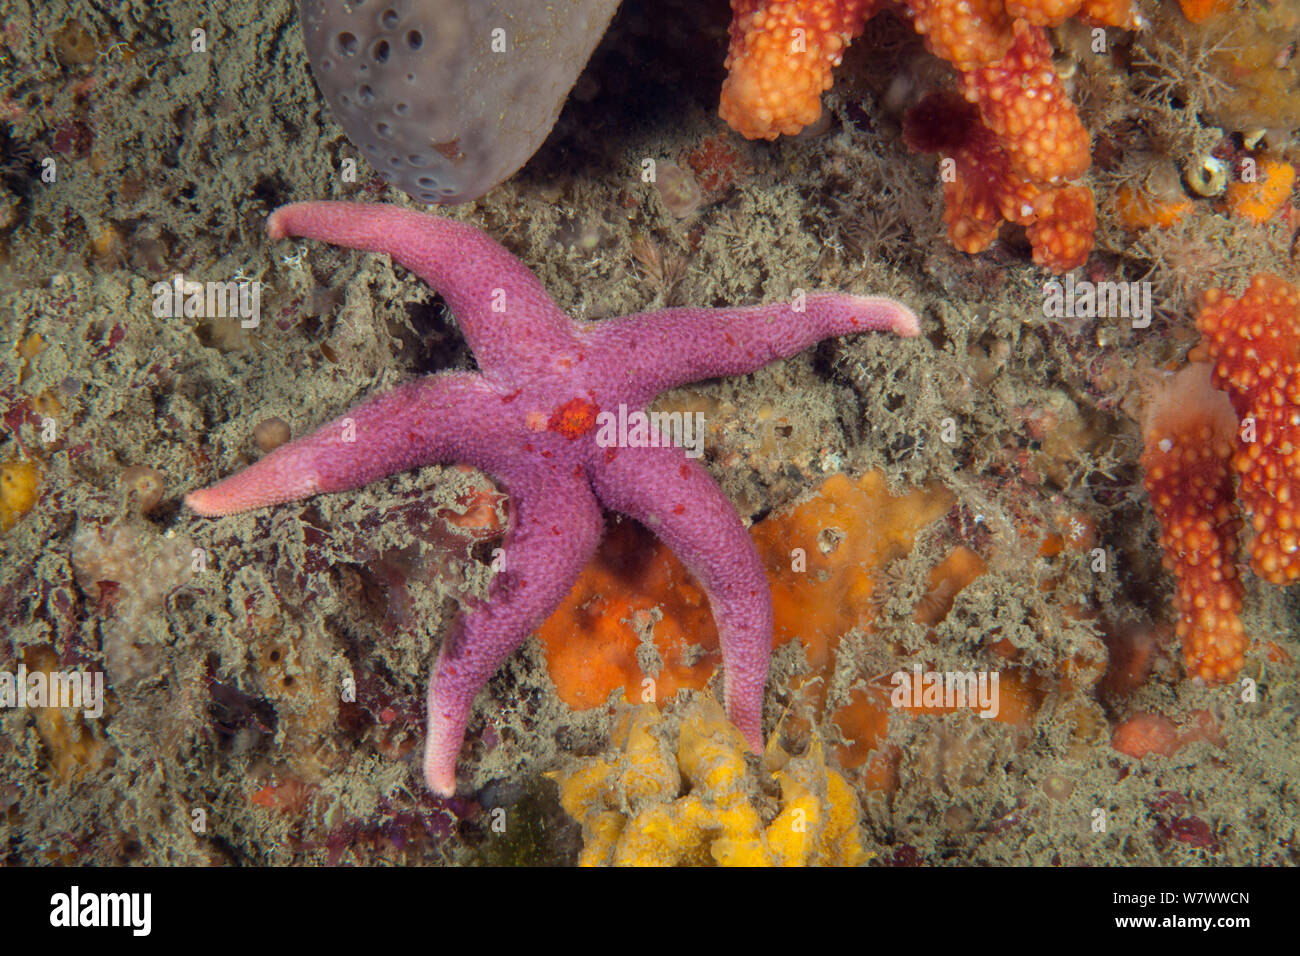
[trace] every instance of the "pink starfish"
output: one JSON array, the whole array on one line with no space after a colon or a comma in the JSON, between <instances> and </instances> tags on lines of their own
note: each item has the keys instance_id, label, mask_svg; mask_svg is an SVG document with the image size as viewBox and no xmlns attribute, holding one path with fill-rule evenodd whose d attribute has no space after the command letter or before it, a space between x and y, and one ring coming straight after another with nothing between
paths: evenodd
<instances>
[{"instance_id":1,"label":"pink starfish","mask_svg":"<svg viewBox=\"0 0 1300 956\"><path fill-rule=\"evenodd\" d=\"M425 774L429 787L447 796L455 790L455 767L474 698L501 664L565 598L603 535L602 506L629 515L653 531L678 555L707 593L719 631L725 669L724 692L727 713L756 751L762 747L761 708L771 642L772 606L767 579L745 527L707 472L676 446L609 448L596 424L600 410L642 409L665 389L711 377L748 373L828 337L870 330L917 336L918 320L908 308L890 299L816 293L796 302L727 309L678 308L595 322L572 320L553 303L537 278L505 249L473 226L391 206L328 202L285 205L268 218L270 237L304 236L371 252L385 252L443 294L482 371L435 373L368 401L310 435L279 448L249 468L185 499L202 516L225 515L322 493L356 488L389 474L432 463L468 462L503 484L514 508L502 566L491 583L488 597L460 617L445 639L429 686Z\"/></svg>"}]
</instances>

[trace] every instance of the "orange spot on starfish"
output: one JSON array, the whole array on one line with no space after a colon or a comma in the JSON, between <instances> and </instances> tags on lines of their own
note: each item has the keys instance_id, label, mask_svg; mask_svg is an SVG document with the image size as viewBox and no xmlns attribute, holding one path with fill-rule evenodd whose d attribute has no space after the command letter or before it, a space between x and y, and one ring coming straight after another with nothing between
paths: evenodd
<instances>
[{"instance_id":1,"label":"orange spot on starfish","mask_svg":"<svg viewBox=\"0 0 1300 956\"><path fill-rule=\"evenodd\" d=\"M594 403L585 399L575 397L558 408L551 416L547 424L548 429L559 433L571 440L576 439L587 433L595 426L596 418L600 410Z\"/></svg>"}]
</instances>

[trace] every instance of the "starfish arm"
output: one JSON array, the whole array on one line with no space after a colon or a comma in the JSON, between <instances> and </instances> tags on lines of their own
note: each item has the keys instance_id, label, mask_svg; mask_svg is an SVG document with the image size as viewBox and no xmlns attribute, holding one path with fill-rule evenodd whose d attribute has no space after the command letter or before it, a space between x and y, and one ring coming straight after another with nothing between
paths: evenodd
<instances>
[{"instance_id":1,"label":"starfish arm","mask_svg":"<svg viewBox=\"0 0 1300 956\"><path fill-rule=\"evenodd\" d=\"M554 303L536 276L511 253L480 230L466 223L388 205L325 201L289 204L276 209L267 220L268 235L273 239L300 236L365 251L385 253L425 281L445 298L482 371L532 365L538 354L561 354L574 348L574 324Z\"/></svg>"},{"instance_id":2,"label":"starfish arm","mask_svg":"<svg viewBox=\"0 0 1300 956\"><path fill-rule=\"evenodd\" d=\"M755 753L762 750L762 705L772 638L773 614L769 583L751 538L731 505L706 470L674 446L618 449L613 456L598 448L589 467L594 490L606 506L636 519L658 536L678 556L705 591L718 628L725 671L724 694L727 713Z\"/></svg>"},{"instance_id":3,"label":"starfish arm","mask_svg":"<svg viewBox=\"0 0 1300 956\"><path fill-rule=\"evenodd\" d=\"M275 449L253 465L209 487L189 493L184 502L197 513L207 516L227 515L323 493L352 489L387 475L421 465L450 461L463 461L486 468L479 429L500 404L488 386L472 373L446 373L414 381L366 402L309 435Z\"/></svg>"},{"instance_id":4,"label":"starfish arm","mask_svg":"<svg viewBox=\"0 0 1300 956\"><path fill-rule=\"evenodd\" d=\"M491 583L488 599L460 617L445 638L428 688L426 745L424 768L427 784L434 791L447 797L455 791L455 769L474 699L505 659L552 613L568 593L597 546L603 532L603 513L586 479L565 469L569 466L553 466L548 470L499 474L515 508L513 524L503 544L502 566Z\"/></svg>"},{"instance_id":5,"label":"starfish arm","mask_svg":"<svg viewBox=\"0 0 1300 956\"><path fill-rule=\"evenodd\" d=\"M867 331L890 331L905 337L917 336L920 328L916 314L901 303L887 297L862 297L830 293L809 294L801 303L775 303L751 307L710 309L680 308L639 314L597 323L587 333L597 352L617 357L630 387L629 404L648 404L654 396L666 389L707 378L749 373L775 360L793 355L825 338Z\"/></svg>"}]
</instances>

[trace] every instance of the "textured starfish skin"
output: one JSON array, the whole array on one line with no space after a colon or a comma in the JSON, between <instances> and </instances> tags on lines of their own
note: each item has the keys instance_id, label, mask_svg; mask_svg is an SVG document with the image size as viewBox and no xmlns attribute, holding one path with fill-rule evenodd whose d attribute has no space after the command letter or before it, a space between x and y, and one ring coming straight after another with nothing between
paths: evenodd
<instances>
[{"instance_id":1,"label":"textured starfish skin","mask_svg":"<svg viewBox=\"0 0 1300 956\"><path fill-rule=\"evenodd\" d=\"M368 401L304 438L282 446L240 473L186 496L186 505L203 516L226 515L318 494L356 488L386 475L427 464L465 461L502 483L514 509L501 563L484 602L475 602L456 622L444 642L429 685L425 775L431 789L449 796L455 789L455 768L474 698L499 666L562 601L597 547L603 531L602 506L628 515L651 529L680 557L707 594L721 636L726 711L754 750L762 750L761 709L771 643L771 594L756 551L735 511L705 470L677 447L600 447L594 418L598 410L643 409L660 391L703 378L746 373L833 336L877 329L911 337L920 333L916 315L893 299L811 294L798 310L791 303L721 309L678 308L595 322L572 320L553 303L536 277L508 251L470 225L390 206L314 201L280 207L267 220L270 237L301 236L390 256L444 295L481 371L436 373Z\"/></svg>"}]
</instances>

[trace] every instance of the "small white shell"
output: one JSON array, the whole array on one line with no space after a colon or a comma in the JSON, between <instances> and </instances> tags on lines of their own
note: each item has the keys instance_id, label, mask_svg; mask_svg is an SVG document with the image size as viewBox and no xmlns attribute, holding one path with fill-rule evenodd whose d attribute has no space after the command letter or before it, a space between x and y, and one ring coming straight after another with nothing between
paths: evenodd
<instances>
[{"instance_id":1,"label":"small white shell","mask_svg":"<svg viewBox=\"0 0 1300 956\"><path fill-rule=\"evenodd\" d=\"M1268 136L1268 129L1260 127L1249 130L1243 132L1243 142L1246 149L1253 150Z\"/></svg>"},{"instance_id":2,"label":"small white shell","mask_svg":"<svg viewBox=\"0 0 1300 956\"><path fill-rule=\"evenodd\" d=\"M1217 196L1225 190L1228 180L1228 166L1224 161L1212 156L1204 156L1189 163L1185 171L1185 178L1189 188L1198 195L1205 197Z\"/></svg>"}]
</instances>

